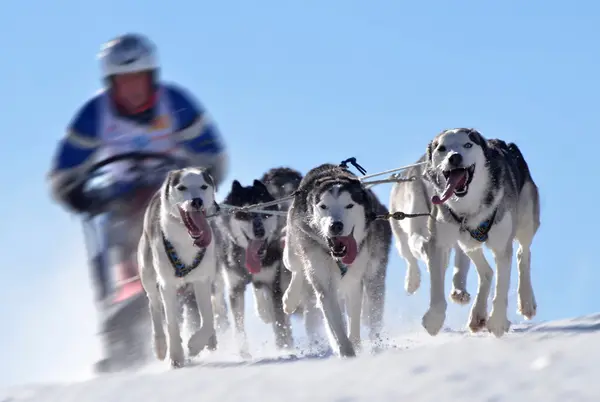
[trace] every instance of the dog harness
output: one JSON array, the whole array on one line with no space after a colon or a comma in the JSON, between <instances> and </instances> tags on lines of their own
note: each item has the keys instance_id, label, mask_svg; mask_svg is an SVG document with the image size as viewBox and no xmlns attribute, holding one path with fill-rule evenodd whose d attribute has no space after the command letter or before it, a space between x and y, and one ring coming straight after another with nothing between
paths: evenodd
<instances>
[{"instance_id":1,"label":"dog harness","mask_svg":"<svg viewBox=\"0 0 600 402\"><path fill-rule=\"evenodd\" d=\"M460 224L460 231L468 231L473 239L482 243L487 241L489 233L494 223L495 217L496 217L497 209L495 209L491 216L487 219L480 223L478 227L472 230L465 228L464 223L464 218L461 219L455 212L448 208L448 210L453 218Z\"/></svg>"},{"instance_id":2,"label":"dog harness","mask_svg":"<svg viewBox=\"0 0 600 402\"><path fill-rule=\"evenodd\" d=\"M161 231L162 238L166 253L173 268L176 277L183 278L200 265L206 252L206 248L201 248L196 255L194 259L190 265L187 265L182 262L175 249L172 243L167 240L163 232Z\"/></svg>"},{"instance_id":3,"label":"dog harness","mask_svg":"<svg viewBox=\"0 0 600 402\"><path fill-rule=\"evenodd\" d=\"M348 269L347 265L343 264L340 260L336 260L336 265L337 263L339 270L340 268L341 276L344 277L348 270Z\"/></svg>"}]
</instances>

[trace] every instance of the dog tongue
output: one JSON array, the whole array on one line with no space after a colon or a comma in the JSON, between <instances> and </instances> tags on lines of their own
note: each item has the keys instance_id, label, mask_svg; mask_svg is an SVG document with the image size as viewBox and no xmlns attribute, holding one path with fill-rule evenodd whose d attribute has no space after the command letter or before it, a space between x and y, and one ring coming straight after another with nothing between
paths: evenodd
<instances>
[{"instance_id":1,"label":"dog tongue","mask_svg":"<svg viewBox=\"0 0 600 402\"><path fill-rule=\"evenodd\" d=\"M262 267L262 259L260 255L260 251L264 244L264 240L250 240L247 248L245 254L245 264L246 268L250 273L255 274L259 273Z\"/></svg>"},{"instance_id":2,"label":"dog tongue","mask_svg":"<svg viewBox=\"0 0 600 402\"><path fill-rule=\"evenodd\" d=\"M180 212L183 221L190 235L194 240L194 245L201 248L207 247L212 242L212 231L204 213L200 211L185 211L180 208Z\"/></svg>"},{"instance_id":3,"label":"dog tongue","mask_svg":"<svg viewBox=\"0 0 600 402\"><path fill-rule=\"evenodd\" d=\"M432 196L431 199L432 203L437 205L442 204L448 200L454 193L455 189L463 185L466 179L466 170L462 169L457 169L452 171L451 171L447 179L447 184L445 189L441 197L437 195Z\"/></svg>"},{"instance_id":4,"label":"dog tongue","mask_svg":"<svg viewBox=\"0 0 600 402\"><path fill-rule=\"evenodd\" d=\"M346 247L346 255L341 259L342 263L348 265L353 263L357 256L357 245L356 241L353 236L340 236L335 238L334 243L340 243Z\"/></svg>"}]
</instances>

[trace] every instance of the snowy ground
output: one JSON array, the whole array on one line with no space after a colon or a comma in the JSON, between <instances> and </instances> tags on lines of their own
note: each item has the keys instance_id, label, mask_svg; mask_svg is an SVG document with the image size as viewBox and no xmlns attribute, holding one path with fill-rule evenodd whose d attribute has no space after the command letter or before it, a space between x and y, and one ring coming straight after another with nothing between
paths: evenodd
<instances>
[{"instance_id":1,"label":"snowy ground","mask_svg":"<svg viewBox=\"0 0 600 402\"><path fill-rule=\"evenodd\" d=\"M164 364L154 364L137 373L117 374L64 385L46 385L11 388L0 394L0 402L46 402L191 401L258 401L262 402L325 401L434 401L438 402L465 401L537 401L542 402L600 401L600 314L575 319L530 325L515 325L511 333L501 340L487 334L475 335L449 331L432 338L419 330L392 338L389 348L374 355L366 353L354 359L341 360L336 357L283 359L266 353L253 363L242 363L232 356L217 352L198 361L195 366L173 371L166 369Z\"/></svg>"}]
</instances>

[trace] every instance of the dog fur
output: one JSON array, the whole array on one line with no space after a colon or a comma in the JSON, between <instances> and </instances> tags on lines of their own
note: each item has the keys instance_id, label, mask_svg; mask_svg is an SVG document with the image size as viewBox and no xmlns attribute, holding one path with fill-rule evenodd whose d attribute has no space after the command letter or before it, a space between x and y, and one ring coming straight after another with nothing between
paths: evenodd
<instances>
[{"instance_id":1,"label":"dog fur","mask_svg":"<svg viewBox=\"0 0 600 402\"><path fill-rule=\"evenodd\" d=\"M284 307L286 312L294 311L302 301L302 288L304 278L312 285L329 330L332 347L343 357L352 357L360 347L360 329L361 311L364 307L369 310L370 337L374 340L378 340L382 325L387 264L392 235L388 220L374 220L375 215L387 213L387 209L378 200L373 192L364 188L356 176L347 169L331 164L323 164L309 171L300 184L288 213L284 257L284 264L292 273L292 280L284 296ZM342 307L345 303L348 319L348 334L345 327L345 320ZM346 274L342 275L343 265L338 265L339 261L347 267ZM367 303L363 306L363 290L367 295Z\"/></svg>"},{"instance_id":2,"label":"dog fur","mask_svg":"<svg viewBox=\"0 0 600 402\"><path fill-rule=\"evenodd\" d=\"M213 350L217 347L211 294L217 266L215 251L215 243L210 226L206 220L206 211L216 206L214 180L207 169L193 167L169 172L161 188L152 198L145 212L143 232L138 247L138 262L140 269L140 277L148 299L152 325L154 353L159 360L164 360L168 351L171 366L175 368L184 365L184 352L180 328L180 303L178 299L178 290L188 285L192 285L202 323L200 329L192 335L188 342L189 356L196 355L205 348ZM183 271L178 276L167 251L168 244L172 245L181 262L189 267L196 258L200 261L196 267L187 273ZM166 322L168 338L166 338L164 328Z\"/></svg>"},{"instance_id":3,"label":"dog fur","mask_svg":"<svg viewBox=\"0 0 600 402\"><path fill-rule=\"evenodd\" d=\"M425 157L426 164L424 177L432 187L435 194L431 200L435 204L432 210L432 216L428 221L429 236L411 244L411 251L425 256L431 277L431 292L429 309L423 318L423 325L430 334L436 335L443 325L447 306L444 294L444 276L449 252L456 242L474 263L479 276L478 290L471 310L468 327L474 332L486 328L498 338L509 330L511 324L507 316L507 307L514 239L520 244L517 253L518 277L518 312L527 319L535 317L537 306L531 280L531 244L540 224L540 210L538 189L532 178L528 165L516 144L496 139L485 139L476 129L456 128L441 132L429 143ZM487 305L493 272L483 253L484 242L491 251L496 261L496 288L491 312L488 317ZM486 233L483 224L491 224Z\"/></svg>"}]
</instances>

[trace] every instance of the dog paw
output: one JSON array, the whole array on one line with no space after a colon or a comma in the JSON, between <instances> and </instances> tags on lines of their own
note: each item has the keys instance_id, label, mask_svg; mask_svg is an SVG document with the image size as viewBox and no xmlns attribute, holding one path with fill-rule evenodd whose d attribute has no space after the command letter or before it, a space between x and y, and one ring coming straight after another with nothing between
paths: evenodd
<instances>
[{"instance_id":1,"label":"dog paw","mask_svg":"<svg viewBox=\"0 0 600 402\"><path fill-rule=\"evenodd\" d=\"M172 347L169 352L170 367L174 368L178 368L183 367L185 359L183 348L179 345L179 346Z\"/></svg>"},{"instance_id":2,"label":"dog paw","mask_svg":"<svg viewBox=\"0 0 600 402\"><path fill-rule=\"evenodd\" d=\"M465 290L457 289L452 289L452 290L450 294L450 298L453 302L457 304L464 305L468 304L470 302L471 298L470 294Z\"/></svg>"},{"instance_id":3,"label":"dog paw","mask_svg":"<svg viewBox=\"0 0 600 402\"><path fill-rule=\"evenodd\" d=\"M204 327L197 331L192 335L188 341L188 348L190 356L195 356L199 354L208 344L212 336L214 336L214 331L208 329Z\"/></svg>"},{"instance_id":4,"label":"dog paw","mask_svg":"<svg viewBox=\"0 0 600 402\"><path fill-rule=\"evenodd\" d=\"M493 310L487 322L487 330L497 337L501 337L510 330L511 322L507 318L505 314L497 313L496 314Z\"/></svg>"},{"instance_id":5,"label":"dog paw","mask_svg":"<svg viewBox=\"0 0 600 402\"><path fill-rule=\"evenodd\" d=\"M349 358L356 357L356 352L350 341L346 342L345 342L341 345L340 346L339 351L340 357L345 358Z\"/></svg>"},{"instance_id":6,"label":"dog paw","mask_svg":"<svg viewBox=\"0 0 600 402\"><path fill-rule=\"evenodd\" d=\"M438 334L442 327L444 323L446 314L444 309L434 309L430 308L422 318L422 325L430 335L434 336Z\"/></svg>"},{"instance_id":7,"label":"dog paw","mask_svg":"<svg viewBox=\"0 0 600 402\"><path fill-rule=\"evenodd\" d=\"M211 335L213 336L210 336L209 340L208 340L206 348L211 351L215 351L217 349L218 343L217 338L215 334Z\"/></svg>"},{"instance_id":8,"label":"dog paw","mask_svg":"<svg viewBox=\"0 0 600 402\"><path fill-rule=\"evenodd\" d=\"M525 319L530 320L535 317L537 310L537 305L534 297L533 296L526 298L522 297L518 297L517 308L518 313L522 315Z\"/></svg>"},{"instance_id":9,"label":"dog paw","mask_svg":"<svg viewBox=\"0 0 600 402\"><path fill-rule=\"evenodd\" d=\"M486 328L487 324L487 314L473 313L472 313L470 318L469 321L468 326L469 330L473 333L477 333Z\"/></svg>"},{"instance_id":10,"label":"dog paw","mask_svg":"<svg viewBox=\"0 0 600 402\"><path fill-rule=\"evenodd\" d=\"M421 273L419 267L409 267L406 274L405 281L405 289L407 293L411 295L415 293L419 289L421 282Z\"/></svg>"},{"instance_id":11,"label":"dog paw","mask_svg":"<svg viewBox=\"0 0 600 402\"><path fill-rule=\"evenodd\" d=\"M153 347L154 353L157 359L161 361L165 360L167 352L167 345L165 337L157 336L155 336L153 340Z\"/></svg>"},{"instance_id":12,"label":"dog paw","mask_svg":"<svg viewBox=\"0 0 600 402\"><path fill-rule=\"evenodd\" d=\"M294 300L290 297L289 296L288 292L286 291L283 296L282 302L283 304L283 309L286 314L289 315L293 314L295 312L299 305L299 301L298 300Z\"/></svg>"},{"instance_id":13,"label":"dog paw","mask_svg":"<svg viewBox=\"0 0 600 402\"><path fill-rule=\"evenodd\" d=\"M170 366L172 369L176 369L181 368L184 366L184 360L182 359L175 359L171 358L170 361Z\"/></svg>"}]
</instances>

